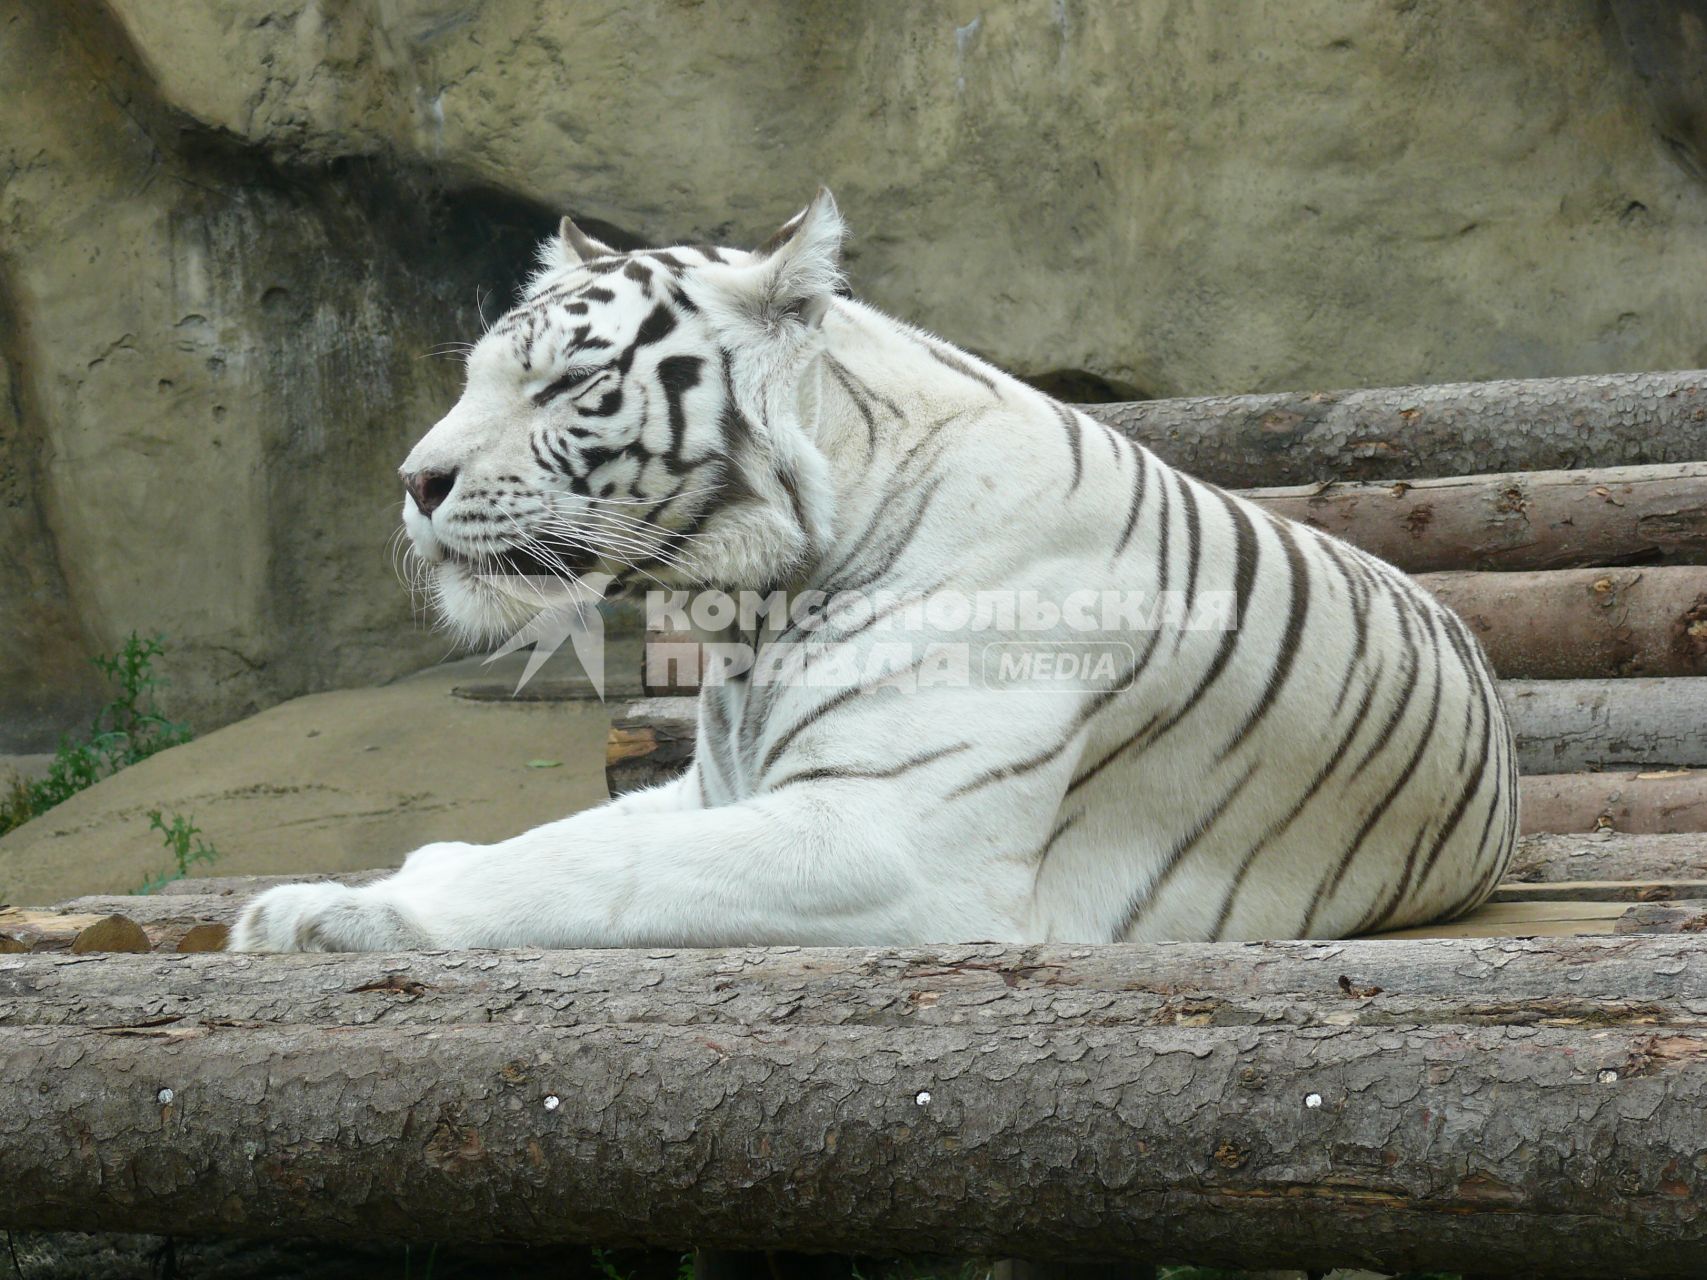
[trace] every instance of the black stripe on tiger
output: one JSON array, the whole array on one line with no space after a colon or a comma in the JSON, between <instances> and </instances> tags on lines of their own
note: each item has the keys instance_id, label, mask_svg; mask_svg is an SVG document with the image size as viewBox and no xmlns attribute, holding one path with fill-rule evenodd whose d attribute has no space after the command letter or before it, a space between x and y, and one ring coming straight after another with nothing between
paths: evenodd
<instances>
[{"instance_id":1,"label":"black stripe on tiger","mask_svg":"<svg viewBox=\"0 0 1707 1280\"><path fill-rule=\"evenodd\" d=\"M792 785L809 782L855 780L889 780L971 748L969 742L960 742L955 744L913 756L890 766L875 767L823 766L792 773L767 786L766 790L773 791Z\"/></svg>"},{"instance_id":2,"label":"black stripe on tiger","mask_svg":"<svg viewBox=\"0 0 1707 1280\"><path fill-rule=\"evenodd\" d=\"M713 690L699 700L705 711L705 722L702 733L709 748L709 755L718 773L732 790L736 784L735 758L729 743L730 724L722 690Z\"/></svg>"},{"instance_id":3,"label":"black stripe on tiger","mask_svg":"<svg viewBox=\"0 0 1707 1280\"><path fill-rule=\"evenodd\" d=\"M1247 850L1228 886L1216 915L1211 935L1213 939L1220 940L1233 911L1236 899L1258 856L1285 834L1337 769L1366 722L1368 712L1384 674L1384 660L1378 662L1366 682L1362 696L1334 750L1290 809L1267 828ZM1348 670L1355 669L1355 662Z\"/></svg>"},{"instance_id":4,"label":"black stripe on tiger","mask_svg":"<svg viewBox=\"0 0 1707 1280\"><path fill-rule=\"evenodd\" d=\"M1161 631L1157 628L1151 630L1144 649L1110 687L1095 694L1080 708L1070 730L1064 731L1059 742L1036 760L1026 771L1048 762L1074 742L1079 732L1100 712L1133 687L1144 672L1158 647ZM1063 794L1069 795L1090 781L1154 727L1160 717L1151 717L1132 735L1105 755L1095 764L1071 779ZM1168 488L1163 475L1160 487L1160 553L1158 557L1158 599L1165 598L1170 582L1170 563L1167 553L1169 530ZM972 780L950 796L968 793L1008 776L1003 771L1014 766L1000 766Z\"/></svg>"},{"instance_id":5,"label":"black stripe on tiger","mask_svg":"<svg viewBox=\"0 0 1707 1280\"><path fill-rule=\"evenodd\" d=\"M919 343L930 356L944 366L963 376L980 384L993 394L999 396L1000 392L994 380L956 355L951 354L920 338Z\"/></svg>"},{"instance_id":6,"label":"black stripe on tiger","mask_svg":"<svg viewBox=\"0 0 1707 1280\"><path fill-rule=\"evenodd\" d=\"M1059 842L1084 816L1086 811L1082 809L1073 812L1057 824L1044 843L1033 856L1037 865L1034 875L1034 884L1042 876L1049 857Z\"/></svg>"},{"instance_id":7,"label":"black stripe on tiger","mask_svg":"<svg viewBox=\"0 0 1707 1280\"><path fill-rule=\"evenodd\" d=\"M1364 842L1412 779L1417 766L1431 744L1433 726L1437 717L1444 678L1438 648L1429 648L1433 661L1433 687L1429 706L1420 723L1414 749L1382 798L1369 812L1330 873L1320 881L1308 907L1298 937L1309 937L1316 918L1343 881L1364 846ZM1401 597L1396 602L1403 605L1410 603ZM1407 706L1412 691L1407 690Z\"/></svg>"},{"instance_id":8,"label":"black stripe on tiger","mask_svg":"<svg viewBox=\"0 0 1707 1280\"><path fill-rule=\"evenodd\" d=\"M1077 415L1066 406L1052 399L1048 402L1065 429L1073 466L1073 477L1069 489L1069 494L1076 492L1081 483L1083 474L1083 451L1081 430Z\"/></svg>"},{"instance_id":9,"label":"black stripe on tiger","mask_svg":"<svg viewBox=\"0 0 1707 1280\"><path fill-rule=\"evenodd\" d=\"M884 531L881 541L868 557L868 547L857 545L833 572L822 576L825 591L832 594L842 591L868 590L881 583L899 562L916 537L928 514L944 481L942 476L934 474L922 489L904 524ZM845 572L856 572L862 575L858 578L838 581L837 575Z\"/></svg>"},{"instance_id":10,"label":"black stripe on tiger","mask_svg":"<svg viewBox=\"0 0 1707 1280\"><path fill-rule=\"evenodd\" d=\"M920 668L929 656L927 652L906 665L863 682L844 688L807 712L774 741L761 762L759 773L761 781L774 765L781 754L800 734L824 717L851 704L861 698Z\"/></svg>"},{"instance_id":11,"label":"black stripe on tiger","mask_svg":"<svg viewBox=\"0 0 1707 1280\"><path fill-rule=\"evenodd\" d=\"M1124 525L1112 557L1116 559L1123 553L1135 530L1143 502L1147 481L1148 468L1146 464L1145 453L1141 447L1134 446L1132 453L1134 472L1133 488Z\"/></svg>"},{"instance_id":12,"label":"black stripe on tiger","mask_svg":"<svg viewBox=\"0 0 1707 1280\"><path fill-rule=\"evenodd\" d=\"M1387 592L1388 603L1393 607L1403 649L1401 675L1404 691L1403 696L1397 699L1385 718L1380 732L1353 769L1349 779L1355 781L1391 741L1399 723L1408 711L1415 693L1421 669L1422 656L1413 633L1410 613L1396 594Z\"/></svg>"},{"instance_id":13,"label":"black stripe on tiger","mask_svg":"<svg viewBox=\"0 0 1707 1280\"><path fill-rule=\"evenodd\" d=\"M701 357L689 355L671 355L659 360L657 367L657 381L664 393L671 436L671 447L667 458L674 474L680 464L685 443L686 421L683 399L686 393L700 384L704 362Z\"/></svg>"},{"instance_id":14,"label":"black stripe on tiger","mask_svg":"<svg viewBox=\"0 0 1707 1280\"><path fill-rule=\"evenodd\" d=\"M1307 564L1295 537L1283 523L1270 520L1270 527L1281 542L1289 568L1289 605L1287 619L1269 677L1257 702L1220 752L1218 760L1225 759L1268 714L1290 676L1295 663L1307 616L1309 583ZM1242 607L1234 622L1241 627L1245 621L1246 615ZM1232 508L1234 500L1224 499Z\"/></svg>"},{"instance_id":15,"label":"black stripe on tiger","mask_svg":"<svg viewBox=\"0 0 1707 1280\"><path fill-rule=\"evenodd\" d=\"M833 356L826 353L822 358L839 372L840 377L862 397L869 402L881 407L887 414L898 421L904 420L905 414L895 401L854 372L845 364Z\"/></svg>"},{"instance_id":16,"label":"black stripe on tiger","mask_svg":"<svg viewBox=\"0 0 1707 1280\"><path fill-rule=\"evenodd\" d=\"M1260 546L1252 523L1239 504L1218 490L1211 488L1206 491L1221 499L1233 524L1235 533L1234 592L1234 624L1226 630L1208 668L1183 704L1161 721L1140 748L1145 751L1185 720L1208 691L1223 675L1242 634L1254 590L1260 555ZM1182 477L1182 484L1191 484Z\"/></svg>"},{"instance_id":17,"label":"black stripe on tiger","mask_svg":"<svg viewBox=\"0 0 1707 1280\"><path fill-rule=\"evenodd\" d=\"M1190 620L1200 566L1201 548L1201 534L1200 515L1197 501L1192 493L1193 485L1188 482L1180 485L1181 504L1184 514L1187 560L1187 575L1183 593L1183 618ZM1180 650L1187 630L1183 625L1176 634L1174 648L1176 653Z\"/></svg>"},{"instance_id":18,"label":"black stripe on tiger","mask_svg":"<svg viewBox=\"0 0 1707 1280\"><path fill-rule=\"evenodd\" d=\"M1158 874L1130 900L1121 925L1111 936L1116 940L1126 939L1166 884L1191 852L1231 808L1255 774L1259 762L1253 761L1239 778L1169 851Z\"/></svg>"},{"instance_id":19,"label":"black stripe on tiger","mask_svg":"<svg viewBox=\"0 0 1707 1280\"><path fill-rule=\"evenodd\" d=\"M841 364L827 355L824 360L833 380L837 382L854 406L866 429L868 458L875 452L877 444L877 433L876 420L869 403L855 387Z\"/></svg>"},{"instance_id":20,"label":"black stripe on tiger","mask_svg":"<svg viewBox=\"0 0 1707 1280\"><path fill-rule=\"evenodd\" d=\"M1456 918L1480 903L1493 889L1508 865L1513 835L1511 828L1518 808L1513 802L1517 781L1510 751L1500 751L1494 761L1496 772L1490 795L1488 809L1480 834L1478 846L1486 860L1487 865L1479 870L1469 889L1441 912L1441 919L1448 920ZM1488 840L1495 818L1503 814L1501 839L1491 846Z\"/></svg>"}]
</instances>

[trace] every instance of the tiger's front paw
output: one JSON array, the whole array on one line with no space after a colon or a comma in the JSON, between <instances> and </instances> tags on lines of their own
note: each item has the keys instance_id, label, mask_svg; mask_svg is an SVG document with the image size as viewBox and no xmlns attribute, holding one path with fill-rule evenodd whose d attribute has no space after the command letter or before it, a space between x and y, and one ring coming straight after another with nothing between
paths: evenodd
<instances>
[{"instance_id":1,"label":"tiger's front paw","mask_svg":"<svg viewBox=\"0 0 1707 1280\"><path fill-rule=\"evenodd\" d=\"M227 950L243 952L330 952L415 950L433 945L427 931L407 911L366 889L354 889L338 884L314 883L282 886L267 891L246 905L232 930Z\"/></svg>"}]
</instances>

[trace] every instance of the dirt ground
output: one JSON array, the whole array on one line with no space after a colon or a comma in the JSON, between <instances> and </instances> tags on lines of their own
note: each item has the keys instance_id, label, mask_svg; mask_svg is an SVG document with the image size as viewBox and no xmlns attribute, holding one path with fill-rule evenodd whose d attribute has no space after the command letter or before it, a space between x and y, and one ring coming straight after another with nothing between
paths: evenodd
<instances>
[{"instance_id":1,"label":"dirt ground","mask_svg":"<svg viewBox=\"0 0 1707 1280\"><path fill-rule=\"evenodd\" d=\"M306 873L394 865L417 846L440 840L494 841L604 801L603 744L613 710L635 693L634 664L613 653L604 703L560 656L527 689L558 695L545 702L509 698L521 665L511 660L484 668L477 658L434 668L383 687L332 692L295 699L133 765L0 838L0 902L41 907L80 894L132 892L172 862L147 816L155 807L193 819L220 857L199 874ZM34 772L45 759L13 758L15 765Z\"/></svg>"}]
</instances>

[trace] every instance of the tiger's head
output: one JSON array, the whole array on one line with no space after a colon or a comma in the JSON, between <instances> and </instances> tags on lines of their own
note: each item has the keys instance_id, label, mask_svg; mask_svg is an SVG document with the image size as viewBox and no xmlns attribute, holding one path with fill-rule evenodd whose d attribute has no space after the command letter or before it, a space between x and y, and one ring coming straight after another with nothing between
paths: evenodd
<instances>
[{"instance_id":1,"label":"tiger's head","mask_svg":"<svg viewBox=\"0 0 1707 1280\"><path fill-rule=\"evenodd\" d=\"M826 462L811 440L802 376L821 343L821 323L839 288L843 223L827 190L756 251L695 247L618 252L589 237L565 218L519 302L469 350L465 390L455 405L415 446L403 464L404 524L415 572L450 627L472 642L504 634L532 616L553 584L571 587L587 575L609 575L607 597L655 586L761 587L783 582L825 544L833 492Z\"/></svg>"}]
</instances>

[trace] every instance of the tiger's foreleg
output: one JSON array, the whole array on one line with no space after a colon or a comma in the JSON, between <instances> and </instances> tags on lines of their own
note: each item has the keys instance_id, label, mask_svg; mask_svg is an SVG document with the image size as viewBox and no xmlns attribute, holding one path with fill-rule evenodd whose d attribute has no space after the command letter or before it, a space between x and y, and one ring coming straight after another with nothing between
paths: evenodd
<instances>
[{"instance_id":1,"label":"tiger's foreleg","mask_svg":"<svg viewBox=\"0 0 1707 1280\"><path fill-rule=\"evenodd\" d=\"M717 808L684 807L692 776L668 787L600 807L490 846L434 844L411 856L397 874L367 886L297 885L270 890L248 905L233 932L231 949L251 951L323 951L530 946L722 945L739 943L876 944L931 938L1009 936L1012 921L974 918L978 908L963 905L945 914L943 884L953 873L950 853L938 847L933 858L898 839L893 795L864 796L852 785L800 785Z\"/></svg>"}]
</instances>

